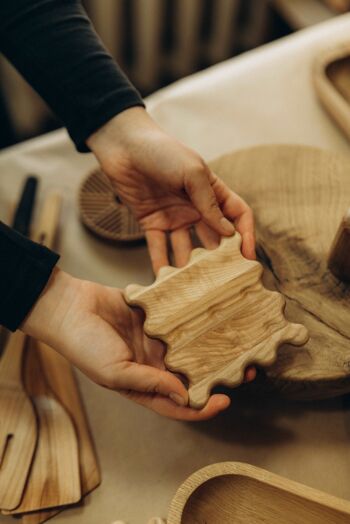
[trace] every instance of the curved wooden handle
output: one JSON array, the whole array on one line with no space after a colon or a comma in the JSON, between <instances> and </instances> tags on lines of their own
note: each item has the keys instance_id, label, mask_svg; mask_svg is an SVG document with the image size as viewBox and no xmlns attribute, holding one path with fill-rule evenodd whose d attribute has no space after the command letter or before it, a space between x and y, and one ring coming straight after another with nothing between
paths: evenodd
<instances>
[{"instance_id":1,"label":"curved wooden handle","mask_svg":"<svg viewBox=\"0 0 350 524\"><path fill-rule=\"evenodd\" d=\"M336 235L331 248L328 263L328 267L333 274L339 279L345 282L350 282L350 207L349 209L343 218Z\"/></svg>"},{"instance_id":2,"label":"curved wooden handle","mask_svg":"<svg viewBox=\"0 0 350 524\"><path fill-rule=\"evenodd\" d=\"M0 380L1 384L12 385L16 387L23 387L22 382L22 376L23 354L26 343L26 335L18 329L16 332L9 335L1 361L0 366Z\"/></svg>"}]
</instances>

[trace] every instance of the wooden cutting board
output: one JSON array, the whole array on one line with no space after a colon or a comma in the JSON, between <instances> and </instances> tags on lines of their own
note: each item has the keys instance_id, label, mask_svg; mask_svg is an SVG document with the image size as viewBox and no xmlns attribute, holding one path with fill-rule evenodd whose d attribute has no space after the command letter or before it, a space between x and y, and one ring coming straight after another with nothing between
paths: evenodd
<instances>
[{"instance_id":1,"label":"wooden cutting board","mask_svg":"<svg viewBox=\"0 0 350 524\"><path fill-rule=\"evenodd\" d=\"M126 287L125 298L129 304L142 307L146 313L145 330L149 336L159 338L167 344L165 363L168 369L185 375L189 381L189 405L195 408L201 408L206 404L212 388L216 385L238 386L243 380L245 368L250 364L270 365L275 359L277 349L284 341L299 345L304 344L308 338L307 330L302 325L289 323L282 314L286 303L282 295L265 289L261 283L262 267L257 261L247 260L241 255L241 237L237 231L234 236L222 239L219 248L212 250L198 248L193 251L187 265L181 268L162 267L153 285L146 287L134 285Z\"/></svg>"},{"instance_id":2,"label":"wooden cutting board","mask_svg":"<svg viewBox=\"0 0 350 524\"><path fill-rule=\"evenodd\" d=\"M264 279L266 285L281 292L287 300L286 315L289 320L306 326L310 335L309 341L303 347L281 346L277 360L266 372L267 379L262 384L265 389L277 389L291 397L304 399L328 397L350 392L350 287L336 279L327 268L327 257L336 232L350 202L350 157L344 156L310 147L295 145L269 145L244 150L226 155L211 163L212 170L246 200L254 210L259 254L265 266Z\"/></svg>"}]
</instances>

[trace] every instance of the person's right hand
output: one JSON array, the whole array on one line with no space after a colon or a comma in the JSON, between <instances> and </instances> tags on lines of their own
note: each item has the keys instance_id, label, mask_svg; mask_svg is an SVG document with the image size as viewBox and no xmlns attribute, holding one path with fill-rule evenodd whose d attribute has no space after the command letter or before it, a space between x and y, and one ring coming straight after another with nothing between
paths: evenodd
<instances>
[{"instance_id":1,"label":"person's right hand","mask_svg":"<svg viewBox=\"0 0 350 524\"><path fill-rule=\"evenodd\" d=\"M140 309L129 307L124 300L121 290L86 281L76 279L56 268L47 286L21 327L25 333L46 343L58 351L95 382L103 386L117 391L126 397L155 411L160 414L171 418L192 421L197 421L211 418L229 406L231 400L225 395L212 395L204 409L196 410L188 407L188 393L184 385L176 376L165 369L164 360L164 345L158 340L147 337L143 329L144 315ZM246 380L252 380L255 376L255 371L252 367L246 371Z\"/></svg>"}]
</instances>

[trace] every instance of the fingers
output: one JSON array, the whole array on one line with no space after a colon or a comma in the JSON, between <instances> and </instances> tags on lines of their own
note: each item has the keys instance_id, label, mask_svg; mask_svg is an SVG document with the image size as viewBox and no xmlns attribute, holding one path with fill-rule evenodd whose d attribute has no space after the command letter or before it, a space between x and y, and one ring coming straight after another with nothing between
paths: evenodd
<instances>
[{"instance_id":1,"label":"fingers","mask_svg":"<svg viewBox=\"0 0 350 524\"><path fill-rule=\"evenodd\" d=\"M188 229L182 228L174 231L170 234L171 243L173 252L174 253L175 263L177 267L182 267L186 265L189 259L191 252L193 248L192 243L190 232Z\"/></svg>"},{"instance_id":2,"label":"fingers","mask_svg":"<svg viewBox=\"0 0 350 524\"><path fill-rule=\"evenodd\" d=\"M166 265L169 265L168 255L167 248L167 240L165 232L160 230L146 230L146 239L153 269L156 275L160 268Z\"/></svg>"},{"instance_id":3,"label":"fingers","mask_svg":"<svg viewBox=\"0 0 350 524\"><path fill-rule=\"evenodd\" d=\"M218 233L226 236L234 234L234 227L224 215L221 210L215 193L213 189L212 184L214 181L213 175L204 163L201 169L191 173L191 172L185 174L184 181L184 186L187 194L195 207L200 213L203 220Z\"/></svg>"},{"instance_id":4,"label":"fingers","mask_svg":"<svg viewBox=\"0 0 350 524\"><path fill-rule=\"evenodd\" d=\"M253 366L249 366L245 371L245 382L249 382L253 381L256 377L256 368Z\"/></svg>"},{"instance_id":5,"label":"fingers","mask_svg":"<svg viewBox=\"0 0 350 524\"><path fill-rule=\"evenodd\" d=\"M154 411L163 416L177 420L190 421L200 421L207 420L214 417L219 413L229 407L230 403L230 399L225 395L219 394L211 396L206 405L200 410L195 409L188 407L183 407L177 405L169 399L159 395L153 396L145 394L138 394L134 392L121 392L122 395Z\"/></svg>"},{"instance_id":6,"label":"fingers","mask_svg":"<svg viewBox=\"0 0 350 524\"><path fill-rule=\"evenodd\" d=\"M256 259L255 250L254 217L251 209L245 201L238 195L229 189L223 181L219 179L216 175L212 174L214 179L213 188L218 202L225 216L234 222L236 230L241 234L242 240L242 252L245 257L249 259Z\"/></svg>"},{"instance_id":7,"label":"fingers","mask_svg":"<svg viewBox=\"0 0 350 524\"><path fill-rule=\"evenodd\" d=\"M172 373L146 365L139 364L134 362L124 362L116 374L117 379L114 385L114 389L121 390L129 390L140 393L155 394L170 398L172 401L181 406L186 406L188 403L188 393L182 382Z\"/></svg>"},{"instance_id":8,"label":"fingers","mask_svg":"<svg viewBox=\"0 0 350 524\"><path fill-rule=\"evenodd\" d=\"M195 230L197 235L203 246L207 249L214 249L219 246L220 240L220 236L212 229L206 224L202 221L195 225Z\"/></svg>"}]
</instances>

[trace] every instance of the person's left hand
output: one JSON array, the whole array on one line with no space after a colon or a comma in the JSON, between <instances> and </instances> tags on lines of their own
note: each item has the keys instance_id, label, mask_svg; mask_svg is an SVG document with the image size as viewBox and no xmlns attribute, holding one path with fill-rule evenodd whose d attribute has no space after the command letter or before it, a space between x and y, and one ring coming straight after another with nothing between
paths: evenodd
<instances>
[{"instance_id":1,"label":"person's left hand","mask_svg":"<svg viewBox=\"0 0 350 524\"><path fill-rule=\"evenodd\" d=\"M96 383L119 392L124 396L162 415L175 419L197 421L211 418L229 406L231 400L226 395L218 394L212 395L204 408L198 410L188 407L188 393L184 385L177 376L165 369L164 360L165 347L159 340L149 338L143 331L144 313L138 308L130 308L124 300L121 290L74 278L56 268L47 286L21 327L25 333L46 343L58 351ZM246 381L255 378L255 369L247 368L245 376Z\"/></svg>"},{"instance_id":2,"label":"person's left hand","mask_svg":"<svg viewBox=\"0 0 350 524\"><path fill-rule=\"evenodd\" d=\"M255 258L255 244L253 215L252 211L243 199L227 187L210 169L199 155L161 130L143 108L136 107L126 110L112 119L88 139L87 143L99 161L103 170L111 179L121 200L132 210L145 232L154 271L169 263L166 234L169 233L176 266L182 266L187 263L192 247L190 229L194 224L196 232L204 247L211 248L217 247L221 236L233 235L234 229L233 224L242 237L242 252L244 256L251 259Z\"/></svg>"}]
</instances>

